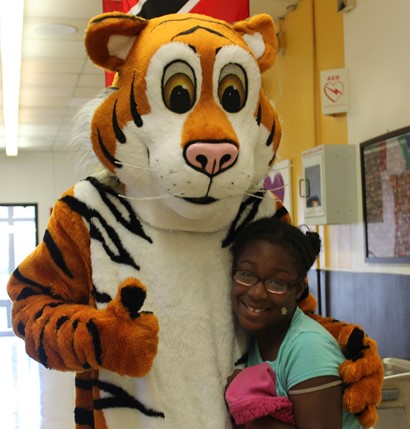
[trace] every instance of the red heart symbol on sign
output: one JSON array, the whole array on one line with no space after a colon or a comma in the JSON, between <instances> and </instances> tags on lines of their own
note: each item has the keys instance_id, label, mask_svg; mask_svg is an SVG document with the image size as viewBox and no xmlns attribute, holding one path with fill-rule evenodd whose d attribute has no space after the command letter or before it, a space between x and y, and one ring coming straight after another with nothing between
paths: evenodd
<instances>
[{"instance_id":1,"label":"red heart symbol on sign","mask_svg":"<svg viewBox=\"0 0 410 429\"><path fill-rule=\"evenodd\" d=\"M343 82L337 81L339 82L327 82L324 86L324 92L327 98L331 100L332 102L336 102L343 94L344 89L344 85Z\"/></svg>"}]
</instances>

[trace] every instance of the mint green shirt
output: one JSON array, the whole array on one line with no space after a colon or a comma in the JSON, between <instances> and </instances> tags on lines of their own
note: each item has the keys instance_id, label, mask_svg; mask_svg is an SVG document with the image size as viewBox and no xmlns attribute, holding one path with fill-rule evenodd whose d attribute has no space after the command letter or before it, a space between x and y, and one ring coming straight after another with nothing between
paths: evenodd
<instances>
[{"instance_id":1,"label":"mint green shirt","mask_svg":"<svg viewBox=\"0 0 410 429\"><path fill-rule=\"evenodd\" d=\"M297 384L312 378L322 376L339 376L338 371L339 366L345 359L337 342L328 331L315 321L304 314L298 307L292 318L291 324L281 345L275 361L267 361L275 372L277 377L276 388L278 396L288 396L288 391ZM250 347L247 366L252 366L263 362L256 342L253 338ZM351 414L343 409L343 429L360 429L361 427L357 419Z\"/></svg>"}]
</instances>

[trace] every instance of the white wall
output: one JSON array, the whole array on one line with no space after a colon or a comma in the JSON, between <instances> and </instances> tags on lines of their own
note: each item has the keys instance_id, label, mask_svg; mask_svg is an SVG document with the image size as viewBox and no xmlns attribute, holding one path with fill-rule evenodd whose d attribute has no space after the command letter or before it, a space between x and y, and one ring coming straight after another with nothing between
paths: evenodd
<instances>
[{"instance_id":1,"label":"white wall","mask_svg":"<svg viewBox=\"0 0 410 429\"><path fill-rule=\"evenodd\" d=\"M384 133L410 124L410 34L408 21L410 17L410 0L357 0L355 9L344 15L345 61L349 74L348 140L350 144L357 144ZM352 258L354 271L365 271L410 274L410 264L365 264L364 259L364 247L363 224L357 224L350 227Z\"/></svg>"},{"instance_id":2,"label":"white wall","mask_svg":"<svg viewBox=\"0 0 410 429\"><path fill-rule=\"evenodd\" d=\"M358 0L356 8L344 16L345 46L345 58L346 66L349 70L350 100L350 106L348 116L348 134L350 143L359 143L368 139L384 133L410 124L410 33L409 29L410 5L409 0Z\"/></svg>"},{"instance_id":3,"label":"white wall","mask_svg":"<svg viewBox=\"0 0 410 429\"><path fill-rule=\"evenodd\" d=\"M8 157L3 153L0 154L0 203L38 203L39 240L41 240L45 230L50 213L50 209L65 190L69 189L73 184L85 175L85 169L77 169L75 162L75 154L71 154L67 152L25 152L22 149L17 157Z\"/></svg>"}]
</instances>

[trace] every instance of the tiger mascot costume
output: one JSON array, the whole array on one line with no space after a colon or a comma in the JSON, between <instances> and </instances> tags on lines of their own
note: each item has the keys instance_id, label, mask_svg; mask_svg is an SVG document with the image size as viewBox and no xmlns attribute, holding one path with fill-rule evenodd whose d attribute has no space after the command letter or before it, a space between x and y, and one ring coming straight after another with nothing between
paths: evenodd
<instances>
[{"instance_id":1,"label":"tiger mascot costume","mask_svg":"<svg viewBox=\"0 0 410 429\"><path fill-rule=\"evenodd\" d=\"M100 15L91 20L86 33L85 44L91 60L99 66L117 73L115 85L83 112L90 120L92 147L105 171L77 183L55 203L43 241L16 269L9 281L8 292L13 301L13 329L24 340L28 354L47 368L77 372L75 421L78 429L219 429L232 427L224 400L224 389L227 378L246 353L247 337L237 327L231 311L230 292L230 246L243 226L261 216L278 216L289 222L287 210L260 186L273 162L280 140L280 127L276 113L261 88L261 73L272 65L276 48L274 25L271 17L263 14L232 24L201 15L175 14L147 20L131 15L116 12ZM364 426L371 426L376 419L375 407L380 399L383 371L376 344L359 327L316 316L338 340L346 356L340 371L346 385L344 400L346 407L357 415ZM315 299L309 294L300 304L304 311L313 314Z\"/></svg>"}]
</instances>

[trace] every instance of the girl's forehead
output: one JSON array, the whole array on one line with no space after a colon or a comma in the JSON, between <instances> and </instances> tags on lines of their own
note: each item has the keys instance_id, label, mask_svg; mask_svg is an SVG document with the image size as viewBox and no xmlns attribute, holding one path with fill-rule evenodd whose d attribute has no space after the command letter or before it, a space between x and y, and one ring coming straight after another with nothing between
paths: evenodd
<instances>
[{"instance_id":1,"label":"girl's forehead","mask_svg":"<svg viewBox=\"0 0 410 429\"><path fill-rule=\"evenodd\" d=\"M261 237L257 237L255 238L251 238L246 241L243 245L241 251L241 253L251 248L261 248L266 247L275 248L279 249L283 251L287 251L287 250L284 245L279 242L269 240L269 239Z\"/></svg>"},{"instance_id":2,"label":"girl's forehead","mask_svg":"<svg viewBox=\"0 0 410 429\"><path fill-rule=\"evenodd\" d=\"M247 241L243 246L237 256L237 260L244 257L248 258L264 256L268 258L270 256L276 259L280 256L280 259L288 259L292 258L292 254L286 247L279 243L273 243L268 240L258 238Z\"/></svg>"},{"instance_id":3,"label":"girl's forehead","mask_svg":"<svg viewBox=\"0 0 410 429\"><path fill-rule=\"evenodd\" d=\"M279 242L272 242L267 239L261 238L255 238L244 243L237 255L235 260L237 261L245 259L258 259L262 257L266 258L266 260L273 259L277 263L290 263L295 266L299 261L296 254L287 246Z\"/></svg>"}]
</instances>

